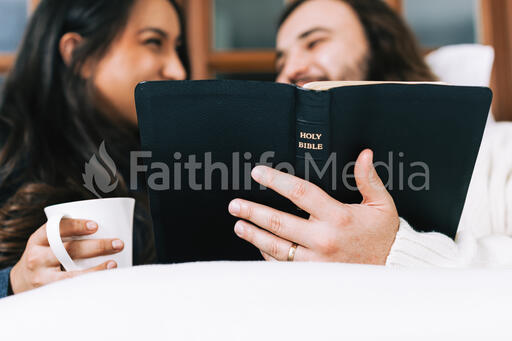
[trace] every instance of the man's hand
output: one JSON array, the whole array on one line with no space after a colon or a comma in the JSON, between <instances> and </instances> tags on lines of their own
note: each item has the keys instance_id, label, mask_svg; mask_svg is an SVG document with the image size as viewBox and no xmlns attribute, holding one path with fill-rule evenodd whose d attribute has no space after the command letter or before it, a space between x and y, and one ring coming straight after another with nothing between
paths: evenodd
<instances>
[{"instance_id":1,"label":"man's hand","mask_svg":"<svg viewBox=\"0 0 512 341\"><path fill-rule=\"evenodd\" d=\"M307 220L266 206L240 199L233 200L229 206L229 213L242 219L235 224L235 233L258 248L266 260L286 261L293 243L298 244L294 257L294 261L312 261L375 264L384 265L399 227L399 217L392 198L379 178L373 165L373 154L371 150L364 150L358 157L355 167L355 177L358 188L363 197L361 204L348 205L335 200L317 186L294 176L263 166L258 166L253 169L252 176L258 183L272 189L289 200L311 215Z\"/></svg>"}]
</instances>

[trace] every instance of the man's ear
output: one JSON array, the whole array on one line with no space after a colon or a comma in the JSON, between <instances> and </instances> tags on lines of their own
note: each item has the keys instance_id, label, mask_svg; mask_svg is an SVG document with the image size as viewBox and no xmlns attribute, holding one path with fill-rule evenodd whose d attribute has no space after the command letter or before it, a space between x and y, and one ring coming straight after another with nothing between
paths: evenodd
<instances>
[{"instance_id":1,"label":"man's ear","mask_svg":"<svg viewBox=\"0 0 512 341\"><path fill-rule=\"evenodd\" d=\"M63 35L60 40L59 45L59 50L63 60L65 64L69 66L71 62L72 55L75 48L77 46L80 44L83 38L78 33L70 32Z\"/></svg>"}]
</instances>

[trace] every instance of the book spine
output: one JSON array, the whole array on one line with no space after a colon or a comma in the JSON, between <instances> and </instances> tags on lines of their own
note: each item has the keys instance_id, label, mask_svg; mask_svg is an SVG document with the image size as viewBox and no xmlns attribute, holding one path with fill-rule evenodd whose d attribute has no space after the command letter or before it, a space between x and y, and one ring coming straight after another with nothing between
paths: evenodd
<instances>
[{"instance_id":1,"label":"book spine","mask_svg":"<svg viewBox=\"0 0 512 341\"><path fill-rule=\"evenodd\" d=\"M330 93L327 91L311 91L299 90L296 103L296 175L302 178L312 182L324 188L328 186L331 175L331 169L325 168L329 163L330 151Z\"/></svg>"}]
</instances>

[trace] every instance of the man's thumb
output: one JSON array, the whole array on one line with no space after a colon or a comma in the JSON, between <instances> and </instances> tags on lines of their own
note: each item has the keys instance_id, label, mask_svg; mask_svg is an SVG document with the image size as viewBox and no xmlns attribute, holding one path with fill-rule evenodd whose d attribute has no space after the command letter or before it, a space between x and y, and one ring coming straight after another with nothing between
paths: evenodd
<instances>
[{"instance_id":1,"label":"man's thumb","mask_svg":"<svg viewBox=\"0 0 512 341\"><path fill-rule=\"evenodd\" d=\"M388 192L377 173L373 164L373 153L371 149L366 149L361 152L356 162L354 173L358 189L363 197L363 204L372 204L370 203L381 204L386 202L391 198Z\"/></svg>"}]
</instances>

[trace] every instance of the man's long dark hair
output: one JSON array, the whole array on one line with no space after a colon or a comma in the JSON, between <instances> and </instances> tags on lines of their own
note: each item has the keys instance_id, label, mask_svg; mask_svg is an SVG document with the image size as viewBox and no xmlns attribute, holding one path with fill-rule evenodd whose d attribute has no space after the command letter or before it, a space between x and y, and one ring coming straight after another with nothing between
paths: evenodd
<instances>
[{"instance_id":1,"label":"man's long dark hair","mask_svg":"<svg viewBox=\"0 0 512 341\"><path fill-rule=\"evenodd\" d=\"M112 43L122 33L136 0L43 0L35 11L27 29L15 63L5 82L0 107L0 193L0 268L16 263L23 251L30 235L45 222L43 208L48 205L69 201L96 198L83 187L82 173L84 165L97 151L100 144L104 140L110 155L120 170L129 170L129 151L138 149L138 131L136 127L125 122L112 120L94 107L94 91L91 80L82 79L80 71L86 62L97 61L105 55ZM66 32L76 32L84 38L74 51L68 66L63 60L59 51L59 41ZM129 191L122 175L118 171L119 186L107 196L138 196ZM188 72L185 40L177 53ZM173 0L169 0L178 12L184 41L185 39L183 17Z\"/></svg>"},{"instance_id":2,"label":"man's long dark hair","mask_svg":"<svg viewBox=\"0 0 512 341\"><path fill-rule=\"evenodd\" d=\"M402 18L382 0L340 0L349 5L356 13L364 29L370 48L370 53L368 60L366 80L377 81L435 81L436 77L424 61L421 51L413 34ZM295 0L285 9L279 21L279 28L290 15L300 6L309 0Z\"/></svg>"}]
</instances>

